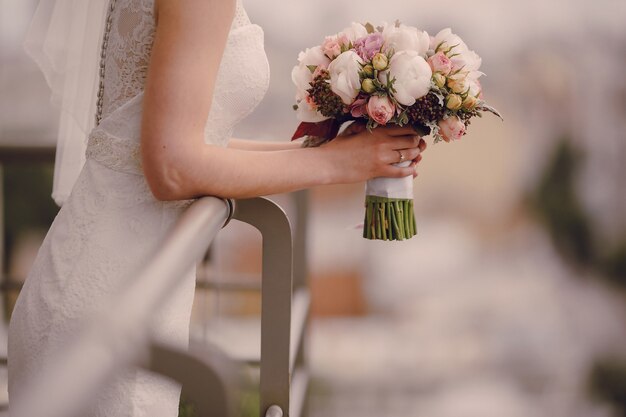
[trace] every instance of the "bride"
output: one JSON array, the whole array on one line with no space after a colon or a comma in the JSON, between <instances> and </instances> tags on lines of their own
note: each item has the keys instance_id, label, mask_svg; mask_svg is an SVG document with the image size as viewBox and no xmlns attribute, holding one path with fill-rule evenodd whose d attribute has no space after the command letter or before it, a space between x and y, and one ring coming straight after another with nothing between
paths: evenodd
<instances>
[{"instance_id":1,"label":"bride","mask_svg":"<svg viewBox=\"0 0 626 417\"><path fill-rule=\"evenodd\" d=\"M269 74L261 27L250 22L240 0L43 0L39 7L44 23L33 22L31 33L39 31L43 40L30 51L44 71L54 91L62 78L63 111L55 171L55 200L62 205L40 249L13 311L9 331L9 400L20 397L46 361L77 331L82 317L99 308L107 295L119 288L146 259L181 213L196 197L207 195L229 198L240 198L288 192L318 185L361 182L374 177L400 177L412 175L426 145L411 128L385 127L369 132L361 126L351 126L335 140L319 148L303 148L297 143L256 141L231 138L233 127L256 107L267 89ZM101 392L86 416L177 416L180 386L143 370L128 370ZM154 317L152 332L161 339L185 348L188 342L189 321L196 279L193 272L182 278L180 287ZM90 124L76 114L87 109L97 77L96 121ZM68 60L73 47L83 59L78 66L58 65L58 57ZM79 43L97 28L100 49ZM90 77L88 56L100 55L98 76ZM59 23L59 18L71 27L78 25L86 32L78 35ZM410 167L402 168L392 165L402 159L414 160ZM66 42L59 42L58 33L64 34Z\"/></svg>"}]
</instances>

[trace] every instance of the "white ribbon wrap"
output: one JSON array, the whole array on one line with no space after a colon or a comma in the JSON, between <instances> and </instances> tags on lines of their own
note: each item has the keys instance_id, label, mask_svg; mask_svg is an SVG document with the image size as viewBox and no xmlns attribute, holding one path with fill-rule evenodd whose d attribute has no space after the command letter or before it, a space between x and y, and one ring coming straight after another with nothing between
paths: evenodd
<instances>
[{"instance_id":1,"label":"white ribbon wrap","mask_svg":"<svg viewBox=\"0 0 626 417\"><path fill-rule=\"evenodd\" d=\"M413 176L410 175L402 178L394 178L382 177L371 179L366 182L366 196L375 196L393 199L413 199ZM405 161L393 165L403 167L408 167L411 163L411 161Z\"/></svg>"}]
</instances>

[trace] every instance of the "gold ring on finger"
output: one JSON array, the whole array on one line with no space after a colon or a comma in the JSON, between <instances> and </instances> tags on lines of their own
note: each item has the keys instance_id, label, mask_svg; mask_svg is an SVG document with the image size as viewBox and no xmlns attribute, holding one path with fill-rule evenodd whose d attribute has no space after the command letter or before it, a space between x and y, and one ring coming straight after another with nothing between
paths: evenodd
<instances>
[{"instance_id":1,"label":"gold ring on finger","mask_svg":"<svg viewBox=\"0 0 626 417\"><path fill-rule=\"evenodd\" d=\"M405 158L405 156L401 150L397 150L398 154L399 152L399 156L400 158L399 163L404 162Z\"/></svg>"}]
</instances>

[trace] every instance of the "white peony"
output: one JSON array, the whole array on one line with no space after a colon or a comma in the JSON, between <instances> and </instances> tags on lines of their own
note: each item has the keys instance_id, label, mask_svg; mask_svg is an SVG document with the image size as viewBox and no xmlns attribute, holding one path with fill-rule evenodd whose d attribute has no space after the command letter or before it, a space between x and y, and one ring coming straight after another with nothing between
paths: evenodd
<instances>
[{"instance_id":1,"label":"white peony","mask_svg":"<svg viewBox=\"0 0 626 417\"><path fill-rule=\"evenodd\" d=\"M468 77L468 81L469 89L468 95L475 97L479 97L479 99L482 95L482 87L480 82L476 77L476 79Z\"/></svg>"},{"instance_id":2,"label":"white peony","mask_svg":"<svg viewBox=\"0 0 626 417\"><path fill-rule=\"evenodd\" d=\"M387 83L387 73L390 79L395 79L394 86L395 90L394 97L399 103L405 106L409 106L414 104L416 100L426 95L430 89L432 75L432 71L429 65L423 57L413 50L406 50L395 53L392 57L390 61L388 70L379 73L379 81L383 83Z\"/></svg>"},{"instance_id":3,"label":"white peony","mask_svg":"<svg viewBox=\"0 0 626 417\"><path fill-rule=\"evenodd\" d=\"M340 32L338 35L345 34L349 40L353 43L360 38L367 36L368 34L367 30L363 24L355 22L354 21L351 25Z\"/></svg>"},{"instance_id":4,"label":"white peony","mask_svg":"<svg viewBox=\"0 0 626 417\"><path fill-rule=\"evenodd\" d=\"M354 50L349 50L339 55L336 59L331 62L328 68L330 78L331 90L341 98L344 104L351 105L358 94L361 87L359 72L364 62Z\"/></svg>"},{"instance_id":5,"label":"white peony","mask_svg":"<svg viewBox=\"0 0 626 417\"><path fill-rule=\"evenodd\" d=\"M317 46L313 48L308 48L304 51L300 51L298 58L299 64L293 68L291 75L292 76L292 80L296 87L296 100L301 100L307 95L306 90L310 89L310 84L313 80L313 75L308 66L313 66L327 68L331 60L323 53L321 46Z\"/></svg>"},{"instance_id":6,"label":"white peony","mask_svg":"<svg viewBox=\"0 0 626 417\"><path fill-rule=\"evenodd\" d=\"M450 28L447 28L440 31L431 41L431 49L435 49L438 47L445 52L454 47L453 52L454 53L464 52L468 50L467 46L464 42L458 35L454 34Z\"/></svg>"},{"instance_id":7,"label":"white peony","mask_svg":"<svg viewBox=\"0 0 626 417\"><path fill-rule=\"evenodd\" d=\"M313 79L311 71L305 65L301 64L294 67L291 74L292 80L296 87L296 100L298 101L304 98L307 94L307 90L311 87L310 83L311 83Z\"/></svg>"},{"instance_id":8,"label":"white peony","mask_svg":"<svg viewBox=\"0 0 626 417\"><path fill-rule=\"evenodd\" d=\"M320 45L311 48L307 48L306 50L300 52L298 56L298 62L305 65L313 65L317 66L321 65L326 66L330 63L330 59L325 55Z\"/></svg>"},{"instance_id":9,"label":"white peony","mask_svg":"<svg viewBox=\"0 0 626 417\"><path fill-rule=\"evenodd\" d=\"M459 36L453 33L449 27L441 31L432 39L431 44L432 49L439 47L443 51L449 56L452 64L452 73L458 72L464 76L476 79L483 75L479 70L482 63L481 57L469 48ZM452 51L448 52L451 47Z\"/></svg>"},{"instance_id":10,"label":"white peony","mask_svg":"<svg viewBox=\"0 0 626 417\"><path fill-rule=\"evenodd\" d=\"M306 98L305 98L298 102L298 107L296 111L297 117L299 121L312 123L316 123L328 119L311 106Z\"/></svg>"},{"instance_id":11,"label":"white peony","mask_svg":"<svg viewBox=\"0 0 626 417\"><path fill-rule=\"evenodd\" d=\"M469 77L474 78L479 78L483 73L479 71L482 61L481 57L473 51L469 50L464 50L466 51L457 52L458 55L451 57L452 68L452 72L458 71L461 73L468 74ZM456 50L452 51L456 53Z\"/></svg>"},{"instance_id":12,"label":"white peony","mask_svg":"<svg viewBox=\"0 0 626 417\"><path fill-rule=\"evenodd\" d=\"M382 34L385 41L385 49L391 49L397 52L408 50L415 51L424 57L429 48L430 41L430 37L426 32L418 30L417 28L401 24L398 26L385 24L383 30Z\"/></svg>"}]
</instances>

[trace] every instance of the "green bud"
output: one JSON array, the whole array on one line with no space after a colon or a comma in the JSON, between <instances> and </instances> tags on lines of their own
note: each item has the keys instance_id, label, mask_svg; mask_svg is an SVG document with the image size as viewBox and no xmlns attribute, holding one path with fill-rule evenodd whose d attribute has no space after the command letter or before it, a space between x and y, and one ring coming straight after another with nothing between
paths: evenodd
<instances>
[{"instance_id":1,"label":"green bud","mask_svg":"<svg viewBox=\"0 0 626 417\"><path fill-rule=\"evenodd\" d=\"M479 100L475 97L470 95L468 95L463 102L463 107L466 109L472 109L477 105L478 101Z\"/></svg>"},{"instance_id":2,"label":"green bud","mask_svg":"<svg viewBox=\"0 0 626 417\"><path fill-rule=\"evenodd\" d=\"M372 92L376 91L376 87L373 80L369 78L367 78L362 81L361 87L363 91L369 94L374 93Z\"/></svg>"},{"instance_id":3,"label":"green bud","mask_svg":"<svg viewBox=\"0 0 626 417\"><path fill-rule=\"evenodd\" d=\"M460 95L456 94L451 94L447 96L446 101L446 107L451 110L456 110L460 109L463 103L463 100Z\"/></svg>"},{"instance_id":4,"label":"green bud","mask_svg":"<svg viewBox=\"0 0 626 417\"><path fill-rule=\"evenodd\" d=\"M374 68L373 66L368 64L363 67L363 74L367 77L373 77L374 75Z\"/></svg>"},{"instance_id":5,"label":"green bud","mask_svg":"<svg viewBox=\"0 0 626 417\"><path fill-rule=\"evenodd\" d=\"M454 93L459 94L463 94L467 91L468 87L468 84L466 78L455 78L453 77L448 79L447 84L448 88Z\"/></svg>"},{"instance_id":6,"label":"green bud","mask_svg":"<svg viewBox=\"0 0 626 417\"><path fill-rule=\"evenodd\" d=\"M372 62L374 69L379 70L377 71L382 71L386 69L388 65L388 59L386 55L379 52L373 57Z\"/></svg>"},{"instance_id":7,"label":"green bud","mask_svg":"<svg viewBox=\"0 0 626 417\"><path fill-rule=\"evenodd\" d=\"M442 74L438 72L437 72L433 74L433 80L436 86L440 88L444 87L446 83L446 77Z\"/></svg>"}]
</instances>

